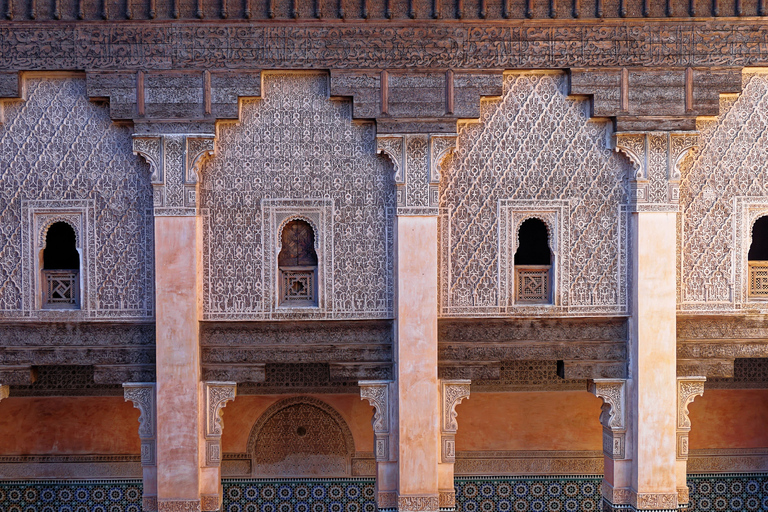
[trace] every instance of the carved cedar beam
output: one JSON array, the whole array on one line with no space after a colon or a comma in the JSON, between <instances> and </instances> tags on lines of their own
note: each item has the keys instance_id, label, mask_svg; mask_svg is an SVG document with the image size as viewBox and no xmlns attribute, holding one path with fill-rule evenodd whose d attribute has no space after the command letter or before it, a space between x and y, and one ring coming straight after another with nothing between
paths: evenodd
<instances>
[{"instance_id":1,"label":"carved cedar beam","mask_svg":"<svg viewBox=\"0 0 768 512\"><path fill-rule=\"evenodd\" d=\"M719 112L719 95L726 93L739 93L741 89L741 73L739 68L708 68L690 67L681 69L659 68L654 69L642 68L574 68L570 70L570 94L592 96L592 116L615 118L617 131L641 131L660 130L671 131L694 130L697 116L716 116Z\"/></svg>"},{"instance_id":2,"label":"carved cedar beam","mask_svg":"<svg viewBox=\"0 0 768 512\"><path fill-rule=\"evenodd\" d=\"M109 102L111 119L116 120L132 120L138 122L212 122L218 119L239 119L238 98L260 96L261 75L259 70L243 72L196 70L170 71L140 70L131 72L91 71L86 74L88 96L93 99L104 99Z\"/></svg>"},{"instance_id":3,"label":"carved cedar beam","mask_svg":"<svg viewBox=\"0 0 768 512\"><path fill-rule=\"evenodd\" d=\"M502 71L418 71L404 70L370 71L333 69L331 73L331 95L337 97L353 97L353 117L359 119L376 119L378 133L455 133L457 119L474 119L480 116L480 99L484 97L502 95Z\"/></svg>"}]
</instances>

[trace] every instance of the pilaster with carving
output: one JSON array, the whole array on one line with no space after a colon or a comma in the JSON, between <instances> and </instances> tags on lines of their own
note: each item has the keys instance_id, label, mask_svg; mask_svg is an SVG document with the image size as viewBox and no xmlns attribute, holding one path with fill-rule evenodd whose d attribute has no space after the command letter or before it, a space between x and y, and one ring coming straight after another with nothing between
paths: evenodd
<instances>
[{"instance_id":1,"label":"pilaster with carving","mask_svg":"<svg viewBox=\"0 0 768 512\"><path fill-rule=\"evenodd\" d=\"M157 485L155 476L157 463L156 452L157 413L156 407L156 383L123 383L125 401L131 401L140 412L139 421L139 436L141 443L141 463L143 467L144 479L142 505L143 511L148 512L158 510L157 493Z\"/></svg>"},{"instance_id":2,"label":"pilaster with carving","mask_svg":"<svg viewBox=\"0 0 768 512\"><path fill-rule=\"evenodd\" d=\"M214 135L210 134L139 134L133 136L133 152L141 156L150 164L154 211L156 216L192 216L196 215L199 176L198 172L200 163L205 157L214 154Z\"/></svg>"},{"instance_id":3,"label":"pilaster with carving","mask_svg":"<svg viewBox=\"0 0 768 512\"><path fill-rule=\"evenodd\" d=\"M205 409L205 467L219 467L222 459L220 442L223 431L222 410L225 406L227 402L235 399L236 393L237 383L233 382L224 382L213 381L203 383L204 391Z\"/></svg>"},{"instance_id":4,"label":"pilaster with carving","mask_svg":"<svg viewBox=\"0 0 768 512\"><path fill-rule=\"evenodd\" d=\"M448 466L449 481L453 483L453 467L456 455L455 444L455 437L458 430L458 425L456 407L465 399L469 399L471 380L453 380L441 379L440 384L440 403L441 407L440 428L440 463ZM455 490L451 484L447 489L444 482L439 489L439 509L455 509Z\"/></svg>"},{"instance_id":5,"label":"pilaster with carving","mask_svg":"<svg viewBox=\"0 0 768 512\"><path fill-rule=\"evenodd\" d=\"M678 464L683 465L687 471L687 462L689 454L689 446L688 439L691 428L691 422L689 416L688 406L694 401L697 396L703 396L706 377L700 376L693 376L691 377L677 377L677 458ZM680 479L677 490L678 494L678 502L682 504L689 502L689 490L684 480ZM680 475L686 474L687 472L678 471Z\"/></svg>"},{"instance_id":6,"label":"pilaster with carving","mask_svg":"<svg viewBox=\"0 0 768 512\"><path fill-rule=\"evenodd\" d=\"M372 419L372 425L374 433L374 454L377 468L376 489L376 503L379 510L397 508L397 489L382 487L379 474L384 472L384 466L394 461L395 446L393 446L391 434L393 430L391 423L394 418L390 400L391 396L390 391L393 381L379 380L375 381L359 381L361 399L367 400L374 409L374 415Z\"/></svg>"},{"instance_id":7,"label":"pilaster with carving","mask_svg":"<svg viewBox=\"0 0 768 512\"><path fill-rule=\"evenodd\" d=\"M628 464L630 457L626 445L628 420L627 401L627 379L596 379L588 381L588 390L603 401L599 419L603 427L603 450L605 458L614 461L611 466L615 473L621 473L623 462ZM612 505L620 505L624 506L630 503L631 497L628 482L622 480L622 474L607 475L602 484L602 496Z\"/></svg>"},{"instance_id":8,"label":"pilaster with carving","mask_svg":"<svg viewBox=\"0 0 768 512\"><path fill-rule=\"evenodd\" d=\"M440 176L440 167L444 158L454 150L457 134L387 134L377 136L377 152L389 157L394 167L397 198L397 215L437 216L438 212L438 191Z\"/></svg>"},{"instance_id":9,"label":"pilaster with carving","mask_svg":"<svg viewBox=\"0 0 768 512\"><path fill-rule=\"evenodd\" d=\"M678 212L679 197L680 165L690 150L698 146L698 132L621 132L615 134L615 149L625 154L634 164L633 172L629 177L629 202L635 211Z\"/></svg>"}]
</instances>

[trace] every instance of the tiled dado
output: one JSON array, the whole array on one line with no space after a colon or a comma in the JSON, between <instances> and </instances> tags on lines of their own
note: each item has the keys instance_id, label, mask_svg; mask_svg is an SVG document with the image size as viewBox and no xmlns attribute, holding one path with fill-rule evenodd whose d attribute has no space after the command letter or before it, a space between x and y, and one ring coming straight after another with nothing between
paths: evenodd
<instances>
[{"instance_id":1,"label":"tiled dado","mask_svg":"<svg viewBox=\"0 0 768 512\"><path fill-rule=\"evenodd\" d=\"M456 512L536 512L540 511L587 512L600 510L601 478L594 476L520 477L464 477L455 479ZM337 479L223 479L223 512L376 512L373 478L345 478ZM140 480L72 480L59 482L45 481L14 481L0 482L0 512L141 512L142 485ZM768 510L768 473L741 474L689 474L690 510L740 512Z\"/></svg>"}]
</instances>

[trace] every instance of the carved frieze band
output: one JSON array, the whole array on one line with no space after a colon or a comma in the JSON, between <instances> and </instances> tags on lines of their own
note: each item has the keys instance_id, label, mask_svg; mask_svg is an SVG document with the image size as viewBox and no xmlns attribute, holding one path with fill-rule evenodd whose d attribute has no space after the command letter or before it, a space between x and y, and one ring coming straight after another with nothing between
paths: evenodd
<instances>
[{"instance_id":1,"label":"carved frieze band","mask_svg":"<svg viewBox=\"0 0 768 512\"><path fill-rule=\"evenodd\" d=\"M418 496L410 495L406 496L402 495L398 495L397 500L397 506L398 512L435 512L439 510L439 495L428 495Z\"/></svg>"},{"instance_id":2,"label":"carved frieze band","mask_svg":"<svg viewBox=\"0 0 768 512\"><path fill-rule=\"evenodd\" d=\"M139 422L139 436L141 443L141 460L142 466L156 466L156 430L157 426L156 403L156 385L153 381L152 383L127 383L123 384L124 394L125 401L131 401L135 408L139 409L140 413Z\"/></svg>"},{"instance_id":3,"label":"carved frieze band","mask_svg":"<svg viewBox=\"0 0 768 512\"><path fill-rule=\"evenodd\" d=\"M629 180L629 188L628 192L630 205L635 211L661 211L678 212L679 197L680 164L691 149L698 146L698 132L621 132L615 134L615 149L625 154L632 162L634 167Z\"/></svg>"},{"instance_id":4,"label":"carved frieze band","mask_svg":"<svg viewBox=\"0 0 768 512\"><path fill-rule=\"evenodd\" d=\"M440 168L442 160L454 150L457 134L388 134L377 136L377 152L387 156L393 164L397 199L397 215L430 216L438 216Z\"/></svg>"},{"instance_id":5,"label":"carved frieze band","mask_svg":"<svg viewBox=\"0 0 768 512\"><path fill-rule=\"evenodd\" d=\"M206 456L205 463L206 467L218 467L221 463L222 457L221 444L221 438L223 431L222 410L228 401L234 400L236 393L237 383L233 382L223 382L211 381L213 382L203 382L205 402L205 434Z\"/></svg>"},{"instance_id":6,"label":"carved frieze band","mask_svg":"<svg viewBox=\"0 0 768 512\"><path fill-rule=\"evenodd\" d=\"M158 512L201 512L201 504L199 500L178 500L171 499L167 500L158 500Z\"/></svg>"},{"instance_id":7,"label":"carved frieze band","mask_svg":"<svg viewBox=\"0 0 768 512\"><path fill-rule=\"evenodd\" d=\"M376 462L385 462L390 460L390 423L389 400L389 388L392 383L391 381L359 381L361 399L368 401L375 409L372 421L375 442L374 453Z\"/></svg>"},{"instance_id":8,"label":"carved frieze band","mask_svg":"<svg viewBox=\"0 0 768 512\"><path fill-rule=\"evenodd\" d=\"M626 442L627 420L626 399L627 387L625 379L595 379L588 382L589 391L603 400L600 421L603 426L603 446L604 454L613 460L621 460L626 458Z\"/></svg>"},{"instance_id":9,"label":"carved frieze band","mask_svg":"<svg viewBox=\"0 0 768 512\"><path fill-rule=\"evenodd\" d=\"M155 216L192 216L196 215L197 199L197 185L199 181L199 166L204 157L212 155L214 150L214 136L210 134L165 134L161 135L147 134L133 136L133 152L141 156L150 164L151 180L153 187L153 203Z\"/></svg>"},{"instance_id":10,"label":"carved frieze band","mask_svg":"<svg viewBox=\"0 0 768 512\"><path fill-rule=\"evenodd\" d=\"M454 463L456 454L455 443L455 436L458 430L457 414L456 407L465 399L469 398L470 394L471 380L440 380L441 402L441 462L446 463Z\"/></svg>"},{"instance_id":11,"label":"carved frieze band","mask_svg":"<svg viewBox=\"0 0 768 512\"><path fill-rule=\"evenodd\" d=\"M697 376L692 377L677 377L677 460L687 460L689 452L688 436L691 428L688 407L694 400L698 396L703 396L704 389L705 377Z\"/></svg>"}]
</instances>

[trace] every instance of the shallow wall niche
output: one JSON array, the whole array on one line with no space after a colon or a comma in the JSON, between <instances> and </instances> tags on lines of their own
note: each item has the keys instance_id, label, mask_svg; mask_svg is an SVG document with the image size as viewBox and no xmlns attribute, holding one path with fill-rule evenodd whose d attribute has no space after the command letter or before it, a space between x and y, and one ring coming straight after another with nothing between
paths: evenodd
<instances>
[{"instance_id":1,"label":"shallow wall niche","mask_svg":"<svg viewBox=\"0 0 768 512\"><path fill-rule=\"evenodd\" d=\"M279 401L267 409L252 427L246 451L251 458L252 476L257 477L338 477L351 475L351 461L355 451L353 436L346 422L333 407L319 400L309 397L295 397Z\"/></svg>"}]
</instances>

